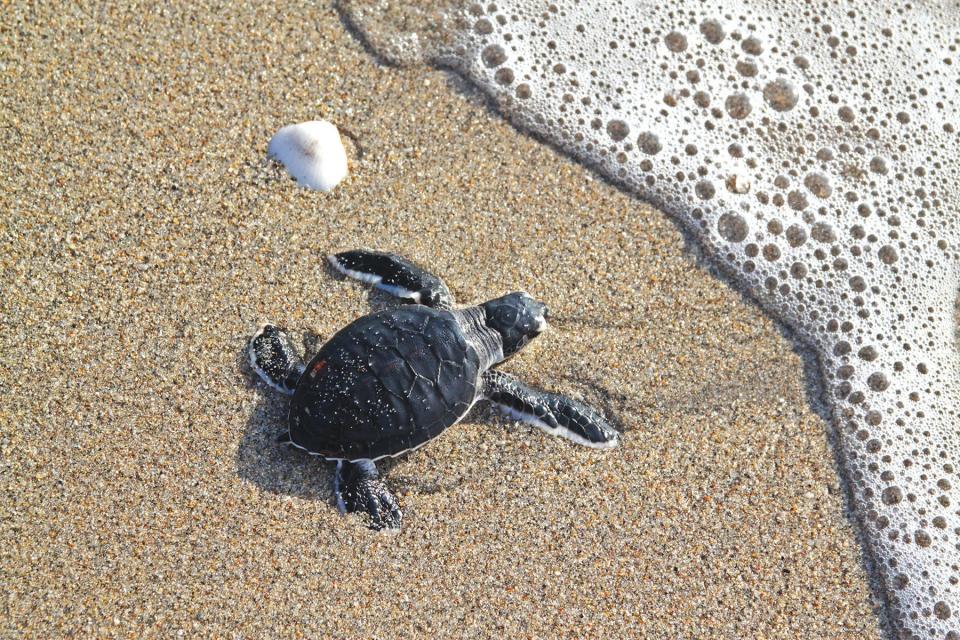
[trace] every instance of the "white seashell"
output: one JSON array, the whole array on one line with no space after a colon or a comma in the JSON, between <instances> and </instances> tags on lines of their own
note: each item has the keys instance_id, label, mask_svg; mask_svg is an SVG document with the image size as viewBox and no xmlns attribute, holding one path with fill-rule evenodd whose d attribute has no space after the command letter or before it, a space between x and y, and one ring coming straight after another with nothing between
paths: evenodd
<instances>
[{"instance_id":1,"label":"white seashell","mask_svg":"<svg viewBox=\"0 0 960 640\"><path fill-rule=\"evenodd\" d=\"M347 156L337 128L330 122L323 120L317 120L282 127L272 138L268 147L268 156L282 163L290 175L295 178L300 185L315 190L330 192L348 173Z\"/></svg>"}]
</instances>

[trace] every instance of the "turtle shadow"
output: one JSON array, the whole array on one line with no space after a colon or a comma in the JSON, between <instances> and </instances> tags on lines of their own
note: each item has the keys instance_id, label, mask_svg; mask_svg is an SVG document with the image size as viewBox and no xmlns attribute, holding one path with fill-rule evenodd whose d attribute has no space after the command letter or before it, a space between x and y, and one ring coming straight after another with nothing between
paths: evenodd
<instances>
[{"instance_id":1,"label":"turtle shadow","mask_svg":"<svg viewBox=\"0 0 960 640\"><path fill-rule=\"evenodd\" d=\"M286 419L286 409L289 399L281 396L277 398L261 398L251 415L237 453L237 469L240 477L271 493L288 495L309 500L318 500L333 503L332 485L334 465L278 441L283 432L282 426Z\"/></svg>"},{"instance_id":2,"label":"turtle shadow","mask_svg":"<svg viewBox=\"0 0 960 640\"><path fill-rule=\"evenodd\" d=\"M642 409L636 399L628 394L614 390L612 386L599 379L581 372L576 375L566 376L565 380L582 388L584 392L584 400L593 407L599 409L616 431L623 435L634 429L624 417L628 413L635 416L641 414Z\"/></svg>"}]
</instances>

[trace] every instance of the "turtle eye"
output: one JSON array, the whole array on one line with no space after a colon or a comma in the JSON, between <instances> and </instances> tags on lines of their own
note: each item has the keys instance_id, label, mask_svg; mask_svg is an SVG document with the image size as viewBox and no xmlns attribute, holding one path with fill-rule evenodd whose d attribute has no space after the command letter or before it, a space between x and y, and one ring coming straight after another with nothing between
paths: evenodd
<instances>
[{"instance_id":1,"label":"turtle eye","mask_svg":"<svg viewBox=\"0 0 960 640\"><path fill-rule=\"evenodd\" d=\"M511 305L502 305L496 312L496 319L499 324L504 327L514 326L517 322L518 318L518 313L516 308Z\"/></svg>"}]
</instances>

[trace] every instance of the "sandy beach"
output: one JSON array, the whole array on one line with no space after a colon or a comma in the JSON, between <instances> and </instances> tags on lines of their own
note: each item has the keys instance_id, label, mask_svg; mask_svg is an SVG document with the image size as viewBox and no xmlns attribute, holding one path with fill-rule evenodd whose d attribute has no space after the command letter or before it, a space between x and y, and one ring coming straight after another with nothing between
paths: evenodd
<instances>
[{"instance_id":1,"label":"sandy beach","mask_svg":"<svg viewBox=\"0 0 960 640\"><path fill-rule=\"evenodd\" d=\"M459 79L438 70L382 66L348 31L332 5L308 3L128 7L6 7L0 20L0 265L0 398L0 585L0 635L7 638L211 637L412 638L424 637L880 638L882 622L837 472L830 432L794 344L758 309L707 269L673 222L512 128ZM245 341L264 320L285 326L309 348L388 299L330 273L324 255L361 246L401 253L441 275L464 305L523 288L551 306L552 329L503 367L534 385L572 395L602 408L625 432L621 447L606 453L578 447L480 408L432 444L387 466L387 477L405 507L404 528L396 535L371 532L355 517L341 517L331 502L331 466L275 443L285 424L287 401L256 380L245 360ZM352 174L330 195L301 189L264 156L270 136L283 125L323 117L347 130Z\"/></svg>"}]
</instances>

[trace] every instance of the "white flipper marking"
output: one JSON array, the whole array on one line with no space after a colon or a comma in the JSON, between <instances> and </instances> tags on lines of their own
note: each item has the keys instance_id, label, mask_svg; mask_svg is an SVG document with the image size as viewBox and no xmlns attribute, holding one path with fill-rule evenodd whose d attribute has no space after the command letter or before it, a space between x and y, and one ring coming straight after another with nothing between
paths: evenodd
<instances>
[{"instance_id":1,"label":"white flipper marking","mask_svg":"<svg viewBox=\"0 0 960 640\"><path fill-rule=\"evenodd\" d=\"M341 515L345 515L347 512L345 502L341 490L341 473L343 464L343 460L338 460L334 477L334 493L336 500L338 510Z\"/></svg>"},{"instance_id":2,"label":"white flipper marking","mask_svg":"<svg viewBox=\"0 0 960 640\"><path fill-rule=\"evenodd\" d=\"M259 367L256 361L256 354L253 346L254 342L264 331L267 327L272 325L269 323L264 323L259 327L257 331L250 340L248 344L248 360L251 367L265 383L272 388L286 395L293 395L295 390L287 387L275 384L262 368Z\"/></svg>"},{"instance_id":3,"label":"white flipper marking","mask_svg":"<svg viewBox=\"0 0 960 640\"><path fill-rule=\"evenodd\" d=\"M421 300L420 292L408 290L401 287L382 283L383 277L378 275L350 269L342 265L335 255L329 255L328 260L332 267L339 272L349 277L373 286L399 298L411 300L419 304Z\"/></svg>"},{"instance_id":4,"label":"white flipper marking","mask_svg":"<svg viewBox=\"0 0 960 640\"><path fill-rule=\"evenodd\" d=\"M616 447L619 440L615 437L605 442L593 442L561 426L556 427L552 427L533 414L526 413L505 405L499 404L495 405L505 414L512 418L526 423L535 426L550 435L565 438L579 445L597 449L610 449Z\"/></svg>"}]
</instances>

